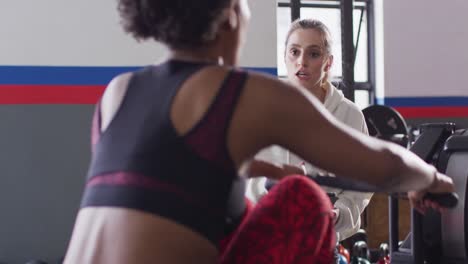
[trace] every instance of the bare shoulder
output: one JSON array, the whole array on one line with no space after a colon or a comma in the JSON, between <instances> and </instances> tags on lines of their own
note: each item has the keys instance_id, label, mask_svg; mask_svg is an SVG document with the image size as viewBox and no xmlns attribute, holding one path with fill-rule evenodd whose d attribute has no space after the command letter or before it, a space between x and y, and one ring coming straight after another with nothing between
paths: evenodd
<instances>
[{"instance_id":1,"label":"bare shoulder","mask_svg":"<svg viewBox=\"0 0 468 264\"><path fill-rule=\"evenodd\" d=\"M271 115L278 117L283 116L288 119L294 114L303 113L303 114L317 111L317 110L324 113L324 107L322 107L320 102L311 94L285 81L281 80L274 76L270 76L261 73L249 72L249 78L246 85L246 93L249 93L249 97L257 103L262 105L267 108Z\"/></svg>"},{"instance_id":2,"label":"bare shoulder","mask_svg":"<svg viewBox=\"0 0 468 264\"><path fill-rule=\"evenodd\" d=\"M306 102L311 97L304 93L299 89L285 81L279 79L275 76L273 76L261 73L249 71L249 76L246 85L246 91L252 95L250 98L254 98L255 102L263 102L268 104L274 106L274 109L278 109L278 106L295 102L300 101Z\"/></svg>"},{"instance_id":3,"label":"bare shoulder","mask_svg":"<svg viewBox=\"0 0 468 264\"><path fill-rule=\"evenodd\" d=\"M128 85L134 73L128 72L119 75L112 79L105 90L101 99L100 112L101 110L101 131L105 130L113 118L118 109L119 108L128 88Z\"/></svg>"},{"instance_id":4,"label":"bare shoulder","mask_svg":"<svg viewBox=\"0 0 468 264\"><path fill-rule=\"evenodd\" d=\"M276 77L254 72L249 72L248 78L238 104L237 113L240 118L237 119L243 124L243 131L249 131L250 135L255 136L254 140L263 143L258 146L262 148L272 144L279 145L288 148L291 144L291 135L293 131L304 130L310 126L314 126L323 122L323 117L329 115L325 109L321 104L314 96L302 91L303 90L284 81L280 80Z\"/></svg>"},{"instance_id":5,"label":"bare shoulder","mask_svg":"<svg viewBox=\"0 0 468 264\"><path fill-rule=\"evenodd\" d=\"M258 89L264 91L270 91L273 89L283 89L288 87L291 88L293 87L284 81L280 80L275 76L270 75L263 73L252 71L248 71L248 82L247 84L250 89Z\"/></svg>"}]
</instances>

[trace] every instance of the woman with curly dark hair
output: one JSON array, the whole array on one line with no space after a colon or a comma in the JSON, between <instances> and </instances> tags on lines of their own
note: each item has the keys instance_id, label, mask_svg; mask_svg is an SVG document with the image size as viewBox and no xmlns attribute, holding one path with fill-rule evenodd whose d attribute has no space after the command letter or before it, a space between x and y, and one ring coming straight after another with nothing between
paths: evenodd
<instances>
[{"instance_id":1,"label":"woman with curly dark hair","mask_svg":"<svg viewBox=\"0 0 468 264\"><path fill-rule=\"evenodd\" d=\"M97 106L93 126L93 155L79 213L64 263L158 263L171 264L196 263L331 263L334 240L331 205L325 193L313 181L280 168L272 169L268 177L283 179L254 208L244 200L245 177L263 176L256 173L274 166L268 163L249 166L252 157L261 149L274 144L280 145L328 171L371 183L388 191L413 191L410 198L420 210L427 207L420 197L426 192L447 192L453 189L451 180L403 148L371 138L345 127L328 114L317 100L293 86L270 77L237 69L238 59L250 16L247 0L119 0L118 5L124 29L139 40L153 39L166 45L170 51L168 60L135 72L119 75L111 81Z\"/></svg>"}]
</instances>

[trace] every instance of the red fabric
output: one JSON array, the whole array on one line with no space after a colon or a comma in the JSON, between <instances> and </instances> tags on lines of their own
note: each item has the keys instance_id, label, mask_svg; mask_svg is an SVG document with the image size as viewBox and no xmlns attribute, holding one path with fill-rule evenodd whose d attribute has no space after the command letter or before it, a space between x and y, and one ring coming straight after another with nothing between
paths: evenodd
<instances>
[{"instance_id":1,"label":"red fabric","mask_svg":"<svg viewBox=\"0 0 468 264\"><path fill-rule=\"evenodd\" d=\"M224 168L229 169L234 167L227 149L226 140L226 136L233 112L243 87L246 76L246 72L238 71L232 71L228 76L213 102L207 112L194 128L183 137L185 141L196 153L199 156L206 160L215 162Z\"/></svg>"},{"instance_id":2,"label":"red fabric","mask_svg":"<svg viewBox=\"0 0 468 264\"><path fill-rule=\"evenodd\" d=\"M256 206L248 205L248 210L238 229L220 242L220 255L219 264L261 264L265 263L272 264L300 264L304 263L311 264L329 264L333 262L333 252L335 245L335 234L332 216L332 205L325 192L311 180L303 176L288 176L273 187L267 195L262 198Z\"/></svg>"}]
</instances>

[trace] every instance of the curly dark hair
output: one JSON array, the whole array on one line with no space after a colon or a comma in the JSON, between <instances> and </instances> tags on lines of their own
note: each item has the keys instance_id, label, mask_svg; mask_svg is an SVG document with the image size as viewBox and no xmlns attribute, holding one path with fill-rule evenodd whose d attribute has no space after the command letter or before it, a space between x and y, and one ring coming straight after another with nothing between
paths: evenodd
<instances>
[{"instance_id":1,"label":"curly dark hair","mask_svg":"<svg viewBox=\"0 0 468 264\"><path fill-rule=\"evenodd\" d=\"M230 4L232 0L118 0L118 8L121 18L121 22L125 31L131 34L138 40L152 39L167 44L170 48L179 49L188 49L195 48L214 40L219 26L222 13L221 11Z\"/></svg>"}]
</instances>

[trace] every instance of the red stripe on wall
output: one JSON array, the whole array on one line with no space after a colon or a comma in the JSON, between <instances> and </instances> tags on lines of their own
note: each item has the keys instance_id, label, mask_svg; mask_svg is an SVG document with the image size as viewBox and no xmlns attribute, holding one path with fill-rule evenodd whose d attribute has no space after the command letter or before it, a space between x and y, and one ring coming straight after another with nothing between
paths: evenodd
<instances>
[{"instance_id":1,"label":"red stripe on wall","mask_svg":"<svg viewBox=\"0 0 468 264\"><path fill-rule=\"evenodd\" d=\"M82 85L78 86L52 85L0 85L0 104L96 104L105 89L105 86L86 86Z\"/></svg>"},{"instance_id":2,"label":"red stripe on wall","mask_svg":"<svg viewBox=\"0 0 468 264\"><path fill-rule=\"evenodd\" d=\"M433 106L429 107L394 107L404 118L431 118L460 117L468 117L468 106L452 107L440 107Z\"/></svg>"}]
</instances>

